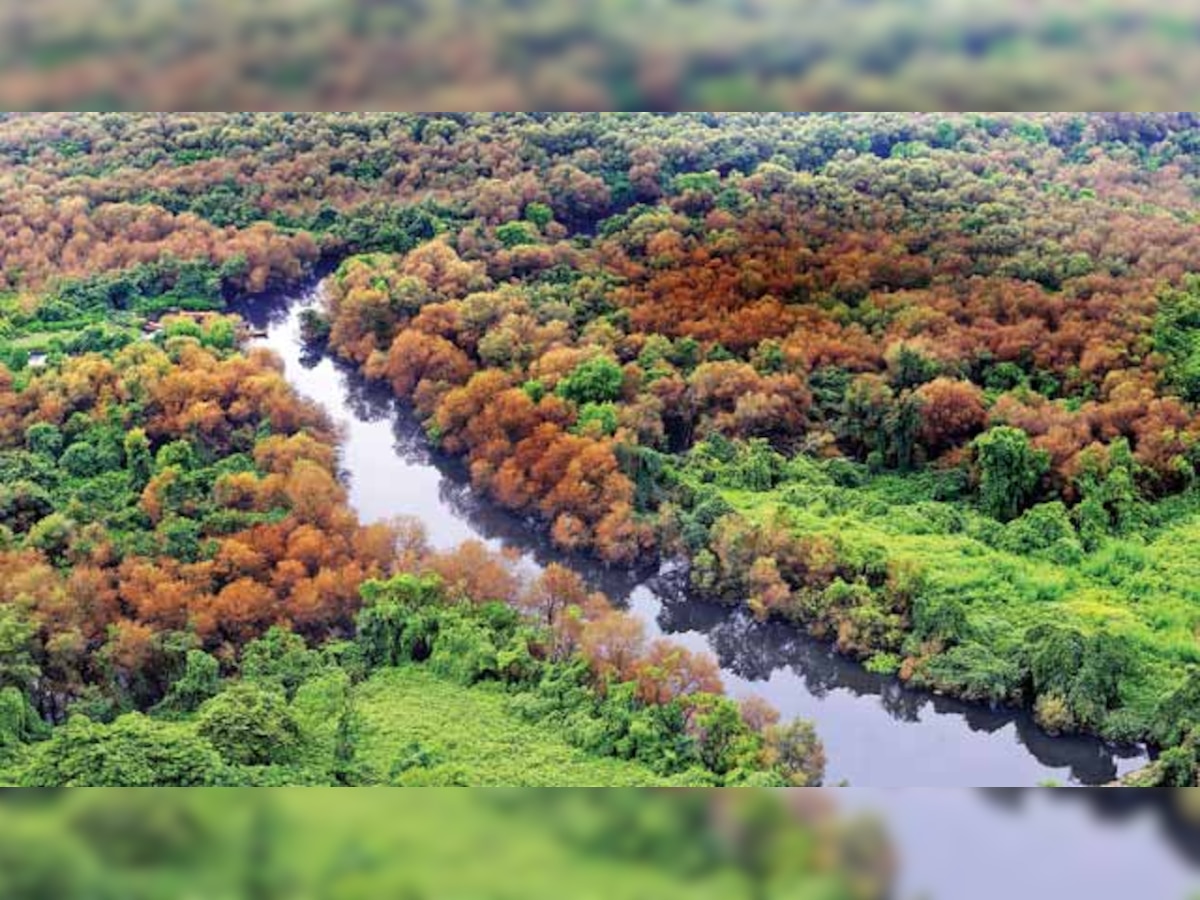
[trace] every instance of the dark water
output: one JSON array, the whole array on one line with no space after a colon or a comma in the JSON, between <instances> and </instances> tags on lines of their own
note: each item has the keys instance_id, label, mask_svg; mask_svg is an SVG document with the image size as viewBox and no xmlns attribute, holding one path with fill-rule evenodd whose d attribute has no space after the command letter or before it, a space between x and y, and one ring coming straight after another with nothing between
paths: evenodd
<instances>
[{"instance_id":1,"label":"dark water","mask_svg":"<svg viewBox=\"0 0 1200 900\"><path fill-rule=\"evenodd\" d=\"M1116 748L1091 738L1046 736L1026 714L974 706L904 688L895 679L874 676L785 624L757 622L742 612L688 598L680 572L669 570L634 573L611 570L584 559L566 560L597 587L641 616L651 634L663 633L694 649L709 649L719 660L727 690L736 697L756 692L771 701L785 716L813 719L828 750L827 783L846 781L855 786L1032 786L1047 779L1076 784L1102 784L1145 763L1144 753L1136 748ZM288 378L300 392L323 405L344 430L342 459L352 502L364 521L414 514L426 524L432 544L444 547L475 537L495 548L516 548L530 567L565 559L526 524L474 495L460 465L431 451L418 425L383 387L370 384L329 358L307 355L298 336L301 308L317 301L315 289L300 296L255 300L239 311L268 335L260 341L283 357Z\"/></svg>"}]
</instances>

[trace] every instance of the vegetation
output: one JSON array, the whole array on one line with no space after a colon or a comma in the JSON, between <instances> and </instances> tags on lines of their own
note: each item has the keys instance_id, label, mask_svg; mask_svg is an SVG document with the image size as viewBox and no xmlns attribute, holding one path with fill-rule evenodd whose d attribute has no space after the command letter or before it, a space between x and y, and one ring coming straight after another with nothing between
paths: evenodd
<instances>
[{"instance_id":1,"label":"vegetation","mask_svg":"<svg viewBox=\"0 0 1200 900\"><path fill-rule=\"evenodd\" d=\"M9 727L6 780L32 786L372 785L819 785L825 764L820 744L807 722L780 726L755 703L744 711L720 693L711 662L661 642L643 654L637 643L637 622L609 608L590 624L578 607L565 607L549 627L498 601L482 602L448 591L438 574L406 575L364 583L355 641L335 641L311 650L300 636L277 627L245 645L240 657L240 677L217 681L217 661L201 651L191 651L181 674L149 716L134 710L111 719L77 703L65 725L30 736ZM580 589L566 570L554 570L530 591L541 599L563 586ZM586 649L576 654L565 643L578 638Z\"/></svg>"},{"instance_id":2,"label":"vegetation","mask_svg":"<svg viewBox=\"0 0 1200 900\"><path fill-rule=\"evenodd\" d=\"M268 659L252 648L277 626L315 648L358 647L337 664L359 694L375 679L428 677L532 729L566 735L572 752L634 764L664 780L808 783L820 777L820 746L804 727L767 722L721 698L713 662L655 642L560 569L529 585L478 545L431 553L413 523L360 524L345 504L330 424L289 390L269 353L240 350L237 323L218 314L225 300L294 284L329 267L325 308L304 321L305 334L412 404L437 445L465 459L475 488L544 529L558 546L624 565L685 556L695 590L805 627L877 671L980 702L1028 704L1050 732L1087 731L1158 746L1170 782L1195 780L1199 611L1188 550L1200 525L1196 501L1197 425L1196 120L1191 115L631 116L15 115L0 122L0 509L0 742L24 754L49 723L66 768L85 766L61 745L119 741L152 769L186 757L195 773L262 769L266 750L286 753L272 764L313 776L295 706L312 673L254 688Z\"/></svg>"},{"instance_id":3,"label":"vegetation","mask_svg":"<svg viewBox=\"0 0 1200 900\"><path fill-rule=\"evenodd\" d=\"M0 824L0 894L74 899L136 896L156 900L191 892L209 896L289 897L299 892L319 896L451 895L496 898L510 895L514 884L529 899L591 894L600 882L613 898L774 898L796 900L874 900L888 896L894 868L892 852L876 822L842 817L817 798L789 800L769 791L577 791L407 792L399 815L395 795L385 792L275 791L101 791L7 794ZM472 852L482 845L496 854Z\"/></svg>"}]
</instances>

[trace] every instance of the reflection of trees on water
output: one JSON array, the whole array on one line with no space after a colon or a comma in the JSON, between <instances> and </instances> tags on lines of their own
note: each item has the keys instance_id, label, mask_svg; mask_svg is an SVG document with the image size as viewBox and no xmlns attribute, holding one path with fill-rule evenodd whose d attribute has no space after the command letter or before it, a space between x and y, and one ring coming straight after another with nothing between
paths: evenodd
<instances>
[{"instance_id":1,"label":"reflection of trees on water","mask_svg":"<svg viewBox=\"0 0 1200 900\"><path fill-rule=\"evenodd\" d=\"M1190 795L1194 791L1159 789L1114 789L1110 790L1055 790L1039 791L1038 795L1059 803L1085 805L1096 824L1110 826L1122 825L1142 816L1153 816L1157 821L1161 832L1175 852L1191 866L1200 869L1200 810ZM979 788L979 792L995 808L1017 813L1027 813L1026 807L1035 798L1031 789L998 789Z\"/></svg>"}]
</instances>

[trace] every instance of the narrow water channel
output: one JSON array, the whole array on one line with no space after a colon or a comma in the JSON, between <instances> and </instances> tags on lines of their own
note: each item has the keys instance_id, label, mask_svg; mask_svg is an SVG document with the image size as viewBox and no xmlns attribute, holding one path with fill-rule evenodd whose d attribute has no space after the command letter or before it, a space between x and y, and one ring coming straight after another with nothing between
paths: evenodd
<instances>
[{"instance_id":1,"label":"narrow water channel","mask_svg":"<svg viewBox=\"0 0 1200 900\"><path fill-rule=\"evenodd\" d=\"M435 547L448 547L470 538L517 550L527 566L563 561L644 621L650 634L665 634L691 648L709 650L717 656L727 691L738 697L756 692L772 702L784 716L813 719L828 752L827 783L847 782L854 786L1032 786L1049 779L1065 784L1102 784L1145 764L1144 752L1083 737L1049 737L1024 712L996 711L908 689L892 678L873 675L787 625L757 622L740 611L690 598L680 573L669 569L637 573L611 570L587 559L565 558L525 523L473 494L463 466L432 451L415 419L380 385L370 384L340 362L306 352L300 337L301 310L318 301L318 286L294 295L255 299L235 310L266 335L258 340L283 358L287 378L301 394L321 404L343 430L342 465L354 507L365 522L407 514L421 518Z\"/></svg>"}]
</instances>

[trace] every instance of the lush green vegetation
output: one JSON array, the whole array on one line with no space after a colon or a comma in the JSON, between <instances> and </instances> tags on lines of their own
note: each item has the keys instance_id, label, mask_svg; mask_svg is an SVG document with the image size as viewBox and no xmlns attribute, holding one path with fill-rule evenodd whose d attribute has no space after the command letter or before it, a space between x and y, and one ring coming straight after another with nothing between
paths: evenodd
<instances>
[{"instance_id":1,"label":"lush green vegetation","mask_svg":"<svg viewBox=\"0 0 1200 900\"><path fill-rule=\"evenodd\" d=\"M276 628L246 645L239 660L240 679L220 679L218 660L200 650L189 650L179 675L148 714L136 711L94 720L77 706L65 724L50 730L25 712L25 699L11 686L4 695L0 780L30 786L170 786L322 784L463 785L778 785L819 783L824 763L819 744L808 726L763 723L756 732L731 700L687 687L647 703L642 690L662 677L647 668L626 682L615 671L598 684L582 656L545 657L553 637L507 605L451 598L437 576L400 575L387 582L366 582L354 641L336 641L311 650L298 635Z\"/></svg>"},{"instance_id":2,"label":"lush green vegetation","mask_svg":"<svg viewBox=\"0 0 1200 900\"><path fill-rule=\"evenodd\" d=\"M782 900L874 900L888 896L893 867L889 845L873 821L840 819L824 803L788 803L777 794L761 791L713 792L576 791L408 792L404 793L314 791L89 791L6 797L0 823L0 894L73 900L105 900L135 896L155 900L182 895L277 898L304 896L359 898L386 896L445 896L555 898L564 896L629 898L766 898Z\"/></svg>"},{"instance_id":3,"label":"lush green vegetation","mask_svg":"<svg viewBox=\"0 0 1200 900\"><path fill-rule=\"evenodd\" d=\"M653 642L559 570L530 586L478 548L433 554L412 524L362 526L346 506L330 424L293 394L264 352L240 352L235 324L220 316L169 316L300 283L328 265L327 306L304 319L305 334L412 404L436 444L465 459L475 488L544 529L557 546L623 565L686 557L696 591L800 624L877 671L977 701L1028 704L1047 729L1149 741L1166 753L1155 777L1188 782L1197 773L1200 613L1189 549L1200 534L1198 376L1197 118L1180 115L654 116L282 115L0 117L0 483L0 680L10 745L84 713L101 732L122 719L129 746L175 735L163 767L219 748L221 728L197 718L186 735L161 720L168 697L196 696L202 673L245 679L243 650L278 625L315 646L385 638L395 621L359 629L364 583L404 575L441 577L449 599L516 608L545 633L524 648L533 660L579 672L584 681L565 709L527 699L504 709L536 730L582 709L605 725L568 722L573 749L636 761L662 778L740 780L811 781L818 747L810 729L767 722L761 710L732 712L721 696L713 662ZM474 697L543 691L510 636L481 657L476 626L457 623L455 660L415 660ZM231 692L211 713L283 727L287 703ZM683 739L724 727L747 729L738 751L704 749ZM409 637L370 646L374 669L411 664ZM281 747L303 743L289 727L275 735ZM153 340L141 340L148 318L162 318ZM262 767L254 753L223 765ZM628 712L630 734L609 731Z\"/></svg>"},{"instance_id":4,"label":"lush green vegetation","mask_svg":"<svg viewBox=\"0 0 1200 900\"><path fill-rule=\"evenodd\" d=\"M728 512L714 521L692 574L698 588L731 597L749 596L758 613L782 615L834 639L842 650L860 657L874 670L899 673L914 683L990 703L1033 703L1041 724L1053 732L1089 729L1119 740L1153 739L1169 746L1187 732L1185 708L1170 710L1200 659L1192 624L1198 574L1188 548L1200 535L1196 504L1191 495L1141 511L1144 517L1124 536L1110 536L1087 548L1062 503L1043 503L1002 525L967 501L964 483L953 474L877 475L839 460L775 459L773 477L753 483L736 457L754 452L737 448L729 463L716 462L703 444L680 472L680 481L695 496ZM736 560L753 542L778 532L820 540L831 569L810 588L793 591L770 568ZM739 570L747 573L745 581L729 583Z\"/></svg>"}]
</instances>

